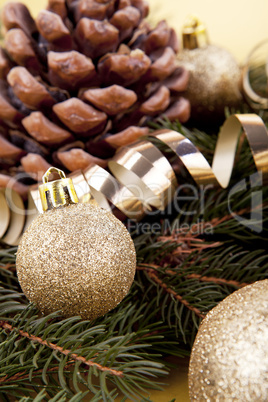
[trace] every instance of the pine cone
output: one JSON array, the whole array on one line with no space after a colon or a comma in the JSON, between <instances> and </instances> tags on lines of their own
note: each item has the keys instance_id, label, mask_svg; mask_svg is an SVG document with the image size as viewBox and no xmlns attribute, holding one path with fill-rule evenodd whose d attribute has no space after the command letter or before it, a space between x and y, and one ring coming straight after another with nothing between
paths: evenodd
<instances>
[{"instance_id":1,"label":"pine cone","mask_svg":"<svg viewBox=\"0 0 268 402\"><path fill-rule=\"evenodd\" d=\"M163 20L153 30L144 19L149 12L147 3L143 0L49 0L47 10L42 10L34 21L26 6L19 3L7 3L3 10L2 18L6 31L4 46L0 51L0 170L2 174L15 175L19 172L25 172L37 181L51 163L67 171L86 168L92 161L106 167L108 158L112 157L118 147L131 143L148 133L147 122L164 115L185 122L189 117L190 103L179 94L187 88L188 72L177 65L176 58L178 43L175 32Z\"/></svg>"}]
</instances>

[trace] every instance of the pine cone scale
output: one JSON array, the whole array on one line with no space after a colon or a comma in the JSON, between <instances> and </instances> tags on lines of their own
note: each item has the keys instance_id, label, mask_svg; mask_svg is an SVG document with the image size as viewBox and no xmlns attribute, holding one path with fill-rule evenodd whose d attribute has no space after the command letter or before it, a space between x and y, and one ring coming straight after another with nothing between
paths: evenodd
<instances>
[{"instance_id":1,"label":"pine cone scale","mask_svg":"<svg viewBox=\"0 0 268 402\"><path fill-rule=\"evenodd\" d=\"M134 91L125 88L117 85L114 85L109 87L98 89L89 89L83 93L83 98L93 104L93 105L109 115L115 115L119 113L126 112L137 100L137 96Z\"/></svg>"},{"instance_id":2,"label":"pine cone scale","mask_svg":"<svg viewBox=\"0 0 268 402\"><path fill-rule=\"evenodd\" d=\"M13 28L21 28L30 38L37 30L36 25L27 7L21 3L11 2L6 4L4 8L2 13L2 17L3 23L6 29L9 30Z\"/></svg>"},{"instance_id":3,"label":"pine cone scale","mask_svg":"<svg viewBox=\"0 0 268 402\"><path fill-rule=\"evenodd\" d=\"M34 112L22 120L22 123L27 132L36 140L41 143L50 146L59 145L67 141L72 141L74 138L70 132L61 128L57 125L51 122L40 112Z\"/></svg>"},{"instance_id":4,"label":"pine cone scale","mask_svg":"<svg viewBox=\"0 0 268 402\"><path fill-rule=\"evenodd\" d=\"M80 53L76 51L65 52L59 53L51 51L48 54L48 60L49 74L50 82L54 85L58 85L65 89L75 89L79 83L86 85L87 82L92 82L96 75L95 67L91 59Z\"/></svg>"},{"instance_id":5,"label":"pine cone scale","mask_svg":"<svg viewBox=\"0 0 268 402\"><path fill-rule=\"evenodd\" d=\"M106 114L97 110L89 105L86 104L77 98L72 98L66 101L56 104L53 108L53 110L61 121L73 132L78 133L86 133L95 128L106 123L107 118Z\"/></svg>"},{"instance_id":6,"label":"pine cone scale","mask_svg":"<svg viewBox=\"0 0 268 402\"><path fill-rule=\"evenodd\" d=\"M69 31L63 22L60 16L52 12L46 10L42 10L39 14L36 21L37 27L41 35L49 42L55 45L61 46L64 49L70 49L72 46L72 39Z\"/></svg>"},{"instance_id":7,"label":"pine cone scale","mask_svg":"<svg viewBox=\"0 0 268 402\"><path fill-rule=\"evenodd\" d=\"M0 119L7 122L7 125L11 123L11 127L13 124L19 123L24 116L23 114L22 114L12 105L8 96L8 89L5 82L4 81L0 81Z\"/></svg>"},{"instance_id":8,"label":"pine cone scale","mask_svg":"<svg viewBox=\"0 0 268 402\"><path fill-rule=\"evenodd\" d=\"M0 137L0 158L3 159L17 159L20 155L24 154L23 150L12 144L5 139L1 136Z\"/></svg>"},{"instance_id":9,"label":"pine cone scale","mask_svg":"<svg viewBox=\"0 0 268 402\"><path fill-rule=\"evenodd\" d=\"M10 56L18 65L25 66L31 71L37 72L40 67L34 51L31 45L31 42L27 35L19 28L15 28L8 31L5 38L5 45L6 49Z\"/></svg>"},{"instance_id":10,"label":"pine cone scale","mask_svg":"<svg viewBox=\"0 0 268 402\"><path fill-rule=\"evenodd\" d=\"M26 69L25 67L15 67L8 73L7 80L16 96L29 108L37 109L38 107L47 106L52 106L55 102L55 101L43 85L36 80Z\"/></svg>"},{"instance_id":11,"label":"pine cone scale","mask_svg":"<svg viewBox=\"0 0 268 402\"><path fill-rule=\"evenodd\" d=\"M102 77L105 83L109 84L115 83L119 85L130 85L134 83L139 80L141 76L145 75L151 64L151 59L140 50L136 50L127 55L117 54L111 54L104 58L99 61L98 68L99 73Z\"/></svg>"},{"instance_id":12,"label":"pine cone scale","mask_svg":"<svg viewBox=\"0 0 268 402\"><path fill-rule=\"evenodd\" d=\"M91 58L96 58L108 52L115 51L118 45L119 41L119 30L107 21L91 20L87 18L82 18L77 25L75 32L75 38L81 51L82 50L85 55Z\"/></svg>"}]
</instances>

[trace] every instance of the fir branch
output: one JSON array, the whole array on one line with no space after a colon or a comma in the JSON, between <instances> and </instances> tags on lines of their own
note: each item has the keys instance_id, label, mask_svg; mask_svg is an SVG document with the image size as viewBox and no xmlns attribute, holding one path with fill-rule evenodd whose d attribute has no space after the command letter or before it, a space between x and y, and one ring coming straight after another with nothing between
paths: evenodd
<instances>
[{"instance_id":1,"label":"fir branch","mask_svg":"<svg viewBox=\"0 0 268 402\"><path fill-rule=\"evenodd\" d=\"M190 274L186 276L186 279L195 279L201 282L205 282L209 283L211 282L215 284L232 286L236 288L241 288L246 286L250 284L251 283L246 283L233 280L227 280L222 278L212 277L196 274ZM152 266L152 264L148 265L145 264L137 267L137 270L146 271L150 276L152 272L154 274L153 270L157 270L163 268L163 266L155 266L157 265ZM171 270L167 269L166 268L165 273L169 275L177 275L177 273Z\"/></svg>"},{"instance_id":2,"label":"fir branch","mask_svg":"<svg viewBox=\"0 0 268 402\"><path fill-rule=\"evenodd\" d=\"M221 278L212 277L204 276L196 274L189 274L191 275L187 275L187 279L195 279L201 282L205 282L209 283L211 282L216 284L223 285L233 286L236 288L241 288L246 286L250 284L251 283L241 283L238 281L232 280L228 280Z\"/></svg>"},{"instance_id":3,"label":"fir branch","mask_svg":"<svg viewBox=\"0 0 268 402\"><path fill-rule=\"evenodd\" d=\"M149 289L143 276L139 278L144 288L148 287L147 298L155 302L160 307L162 319L175 331L179 340L182 335L184 342L188 345L192 344L199 322L194 319L200 317L178 300L181 298L203 315L204 315L220 301L230 294L234 290L258 280L268 278L268 257L264 250L257 250L249 251L234 245L222 242L215 247L201 247L199 251L195 249L189 255L180 256L176 261L170 256L171 252L176 255L176 251L183 243L183 234L177 239L174 233L165 238L166 242L157 241L162 237L156 237L151 247L145 246L147 252L140 254L144 257L139 263L138 272L147 272L149 284L156 285ZM156 249L167 250L157 255L147 251ZM201 245L211 245L206 240L202 239ZM147 243L143 235L143 242ZM143 249L139 244L139 251ZM185 237L189 236L186 230ZM179 332L176 331L179 326Z\"/></svg>"},{"instance_id":4,"label":"fir branch","mask_svg":"<svg viewBox=\"0 0 268 402\"><path fill-rule=\"evenodd\" d=\"M6 264L2 266L1 265L1 269L9 271L15 273L16 271L16 265L11 263L7 263L9 264Z\"/></svg>"},{"instance_id":5,"label":"fir branch","mask_svg":"<svg viewBox=\"0 0 268 402\"><path fill-rule=\"evenodd\" d=\"M121 371L114 370L108 367L104 367L97 363L91 360L87 360L83 357L73 353L72 354L70 350L66 350L59 346L33 335L28 334L28 333L13 327L9 324L3 321L0 321L0 327L10 332L16 332L22 337L26 338L31 341L36 342L47 347L51 349L59 352L64 355L69 357L74 360L82 363L89 367L95 367L99 370L116 376L123 377L123 372Z\"/></svg>"},{"instance_id":6,"label":"fir branch","mask_svg":"<svg viewBox=\"0 0 268 402\"><path fill-rule=\"evenodd\" d=\"M155 271L151 269L146 269L146 271L150 279L151 279L158 285L163 289L170 295L172 296L182 304L188 309L194 312L198 317L203 319L206 316L200 312L200 310L192 306L177 293L166 285L157 275ZM138 267L141 268L143 267Z\"/></svg>"},{"instance_id":7,"label":"fir branch","mask_svg":"<svg viewBox=\"0 0 268 402\"><path fill-rule=\"evenodd\" d=\"M166 374L162 364L155 361L157 355L144 352L155 342L156 344L163 335L159 335L155 329L155 323L148 326L144 329L138 329L137 333L128 330L127 320L134 326L135 316L132 312L133 308L139 315L145 306L136 309L134 305L124 306L124 314L120 314L127 327L118 328L116 332L111 332L110 318L111 314L101 319L103 325L98 325L97 322L84 322L75 317L59 321L57 320L58 312L45 317L37 318L35 314L36 310L33 305L23 306L18 302L14 305L12 299L19 295L15 291L5 290L10 297L9 303L12 307L12 314L19 312L14 318L10 317L11 324L2 320L1 325L3 330L0 334L0 352L2 364L0 371L0 379L4 378L0 383L0 393L9 389L9 384L24 384L24 379L29 379L33 387L36 382L42 380L51 392L55 390L50 382L52 374L57 373L61 385L66 391L68 395L73 395L73 391L67 386L68 378L72 375L76 391L80 393L79 383L87 386L97 399L99 387L103 388L108 380L129 397L136 401L138 395L148 387L158 388L161 386L157 382L151 383L145 376L157 376ZM101 400L111 400L112 391L107 390L101 393ZM99 386L93 385L92 376L99 376ZM0 308L4 311L8 306L3 304ZM17 396L19 390L18 385L14 390ZM67 370L71 362L74 369ZM120 377L120 382L115 379ZM121 305L117 309L122 310ZM9 350L5 347L9 344ZM67 346L71 344L71 350ZM41 371L37 367L43 367ZM29 328L27 332L24 328Z\"/></svg>"},{"instance_id":8,"label":"fir branch","mask_svg":"<svg viewBox=\"0 0 268 402\"><path fill-rule=\"evenodd\" d=\"M3 383L7 383L18 382L26 380L29 378L29 373L28 375L27 371L22 371L24 372L19 372L15 374L16 375L10 377L6 376L0 378L0 384ZM50 373L56 373L59 369L59 367L57 365L56 367L52 367L49 369L47 371L48 375ZM68 370L74 366L75 362L76 361L70 361L64 368L64 370ZM32 378L36 376L41 375L43 370L41 369L33 371L33 375Z\"/></svg>"}]
</instances>

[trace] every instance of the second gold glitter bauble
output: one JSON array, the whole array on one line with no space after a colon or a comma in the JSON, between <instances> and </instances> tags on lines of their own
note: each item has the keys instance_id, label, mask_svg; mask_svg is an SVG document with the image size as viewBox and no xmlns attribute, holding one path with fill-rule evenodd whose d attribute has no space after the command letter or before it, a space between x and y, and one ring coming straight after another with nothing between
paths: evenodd
<instances>
[{"instance_id":1,"label":"second gold glitter bauble","mask_svg":"<svg viewBox=\"0 0 268 402\"><path fill-rule=\"evenodd\" d=\"M241 88L241 71L239 66L232 54L227 50L223 48L209 43L204 25L196 18L191 18L186 24L183 31L183 38L184 48L177 56L180 65L186 68L190 73L189 83L186 91L183 95L191 102L191 118L193 123L207 127L220 122L225 118L225 108L238 108L242 101Z\"/></svg>"},{"instance_id":2,"label":"second gold glitter bauble","mask_svg":"<svg viewBox=\"0 0 268 402\"><path fill-rule=\"evenodd\" d=\"M268 338L268 280L263 280L247 286L230 295L209 312L203 321L198 332L191 354L189 373L189 388L191 401L213 401L221 402L226 401L239 402L268 401L268 350L267 346Z\"/></svg>"},{"instance_id":3,"label":"second gold glitter bauble","mask_svg":"<svg viewBox=\"0 0 268 402\"><path fill-rule=\"evenodd\" d=\"M44 191L46 205L51 209L39 215L25 232L19 245L16 262L18 278L24 293L31 302L35 302L37 306L45 314L60 310L66 316L80 315L84 319L93 319L103 315L117 305L127 294L133 281L136 267L136 256L133 242L125 226L112 214L94 205L73 203L66 185L71 179L63 179L48 183L48 185L56 184L56 193L50 190ZM50 197L54 197L57 206L52 206ZM62 190L62 194L57 192Z\"/></svg>"}]
</instances>

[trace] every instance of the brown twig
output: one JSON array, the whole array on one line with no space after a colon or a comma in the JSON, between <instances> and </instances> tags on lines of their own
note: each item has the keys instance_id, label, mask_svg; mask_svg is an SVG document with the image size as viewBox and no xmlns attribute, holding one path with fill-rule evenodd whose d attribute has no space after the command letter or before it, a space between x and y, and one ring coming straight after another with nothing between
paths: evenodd
<instances>
[{"instance_id":1,"label":"brown twig","mask_svg":"<svg viewBox=\"0 0 268 402\"><path fill-rule=\"evenodd\" d=\"M196 279L202 282L212 282L216 284L228 285L235 286L239 288L245 287L246 286L250 284L248 283L241 283L237 281L232 280L228 280L221 278L204 276L196 274L191 274L186 276L187 279Z\"/></svg>"},{"instance_id":2,"label":"brown twig","mask_svg":"<svg viewBox=\"0 0 268 402\"><path fill-rule=\"evenodd\" d=\"M29 375L24 373L26 373L26 371L24 371L16 374L10 377L6 376L0 379L0 384L2 383L18 381L24 380L29 378ZM58 367L54 367L47 370L47 373L53 373L58 371L59 367L57 366ZM66 370L73 366L75 363L75 361L72 361L64 367L64 370ZM40 369L33 372L34 377L35 376L42 373L44 369Z\"/></svg>"},{"instance_id":3,"label":"brown twig","mask_svg":"<svg viewBox=\"0 0 268 402\"><path fill-rule=\"evenodd\" d=\"M136 268L139 270L145 270L150 278L161 287L169 294L171 295L187 308L195 313L198 317L203 318L206 316L202 314L200 310L192 306L184 299L172 289L170 288L157 276L156 271L158 267L159 266L153 265L149 265L147 266L140 266Z\"/></svg>"},{"instance_id":4,"label":"brown twig","mask_svg":"<svg viewBox=\"0 0 268 402\"><path fill-rule=\"evenodd\" d=\"M108 367L102 366L99 364L91 360L87 360L83 357L73 353L69 350L63 348L40 338L18 329L12 327L11 325L4 321L0 321L0 327L10 332L15 331L17 331L20 336L28 339L32 341L48 347L53 350L55 350L67 356L70 356L73 360L81 362L89 367L95 367L99 370L103 372L107 372L110 374L115 375L113 376L123 377L123 372L112 369Z\"/></svg>"},{"instance_id":5,"label":"brown twig","mask_svg":"<svg viewBox=\"0 0 268 402\"><path fill-rule=\"evenodd\" d=\"M14 272L16 271L16 267L15 264L7 263L9 264L7 264L3 266L0 265L1 268L8 271Z\"/></svg>"},{"instance_id":6,"label":"brown twig","mask_svg":"<svg viewBox=\"0 0 268 402\"><path fill-rule=\"evenodd\" d=\"M152 264L143 264L142 266L138 266L136 270L146 271L150 278L160 286L168 293L173 296L178 300L186 307L190 310L194 312L198 317L203 318L205 317L200 310L192 306L185 300L173 290L170 288L158 277L157 272L158 269L163 267L158 265ZM226 285L235 286L239 288L245 287L249 283L241 283L237 281L232 280L228 280L221 278L204 276L196 274L185 275L187 279L195 279L202 282L210 283L210 282L221 285ZM165 270L165 273L171 275L176 275L176 272L169 270Z\"/></svg>"},{"instance_id":7,"label":"brown twig","mask_svg":"<svg viewBox=\"0 0 268 402\"><path fill-rule=\"evenodd\" d=\"M257 211L264 208L267 204L268 203L265 203L255 206L255 208L245 208L234 213L238 216L242 216L243 214L250 213ZM228 215L226 215L221 218L216 217L209 222L213 227L215 227L224 222L232 219L234 215L230 214Z\"/></svg>"},{"instance_id":8,"label":"brown twig","mask_svg":"<svg viewBox=\"0 0 268 402\"><path fill-rule=\"evenodd\" d=\"M196 223L186 228L179 228L175 229L169 234L165 234L162 236L158 237L157 241L166 241L175 242L179 244L181 254L182 253L189 253L189 250L192 251L197 249L201 251L204 249L211 247L217 247L223 244L220 242L215 242L211 244L203 244L205 243L204 239L199 238L205 228L216 227L222 223L232 219L234 215L230 214L222 217L221 218L217 217L207 222ZM257 205L254 209L248 208L241 209L241 210L236 212L236 215L242 216L244 214L263 208L263 204L261 205Z\"/></svg>"},{"instance_id":9,"label":"brown twig","mask_svg":"<svg viewBox=\"0 0 268 402\"><path fill-rule=\"evenodd\" d=\"M151 271L147 271L150 278L154 281L168 293L171 295L176 299L182 304L190 310L194 312L197 316L203 319L205 316L206 315L202 314L200 310L192 306L184 299L173 290L166 285L155 273Z\"/></svg>"},{"instance_id":10,"label":"brown twig","mask_svg":"<svg viewBox=\"0 0 268 402\"><path fill-rule=\"evenodd\" d=\"M240 283L239 281L231 280L227 280L223 278L212 277L199 275L200 274L190 274L185 276L186 279L195 279L201 282L208 282L206 283L212 282L216 284L228 285L233 286L240 288L247 286L250 283ZM147 272L153 269L156 270L159 268L163 268L162 266L158 266L153 264L143 264L143 265L136 268L139 270L146 270ZM167 269L166 268L165 273L166 273L173 276L177 275L177 273L171 270Z\"/></svg>"},{"instance_id":11,"label":"brown twig","mask_svg":"<svg viewBox=\"0 0 268 402\"><path fill-rule=\"evenodd\" d=\"M165 234L157 238L157 241L162 242L168 242L178 244L178 245L169 255L164 258L164 264L166 261L166 265L178 265L184 261L192 252L196 251L200 253L206 249L218 247L223 244L220 242L207 243L204 239L199 238L200 234L199 227L201 224L197 223L189 228L178 228L173 231L169 234ZM204 229L203 224L202 225L202 229ZM212 226L210 222L208 224Z\"/></svg>"}]
</instances>

